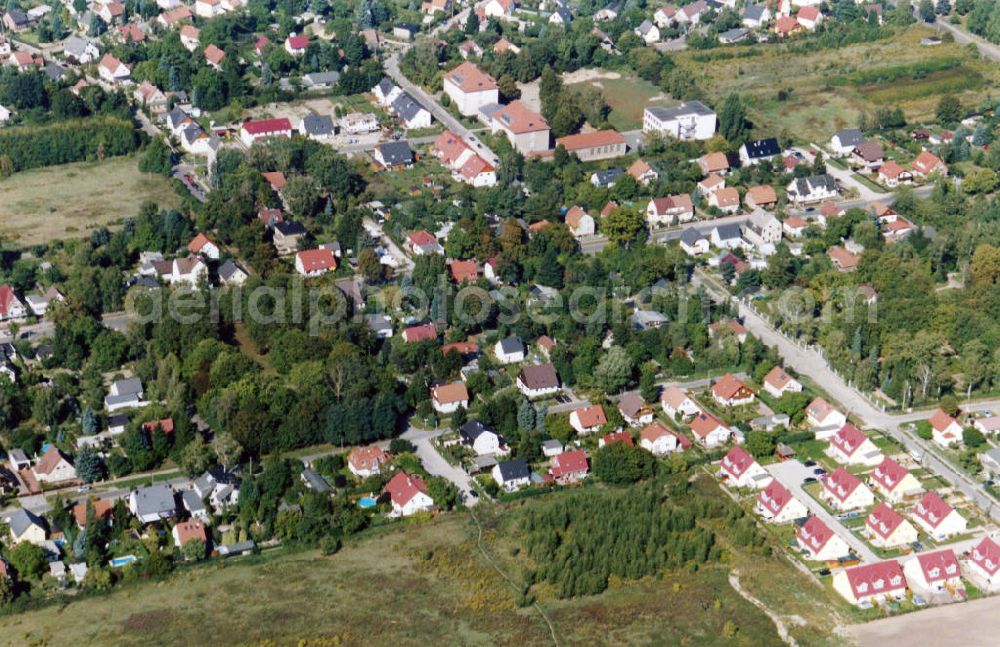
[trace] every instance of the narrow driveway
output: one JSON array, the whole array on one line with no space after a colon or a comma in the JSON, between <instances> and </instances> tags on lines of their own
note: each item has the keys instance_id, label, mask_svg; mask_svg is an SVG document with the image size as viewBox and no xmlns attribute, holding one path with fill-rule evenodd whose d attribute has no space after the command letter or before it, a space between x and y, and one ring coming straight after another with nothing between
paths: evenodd
<instances>
[{"instance_id":1,"label":"narrow driveway","mask_svg":"<svg viewBox=\"0 0 1000 647\"><path fill-rule=\"evenodd\" d=\"M408 80L399 69L399 53L394 53L385 60L385 69L389 76L402 88L416 99L430 111L434 118L443 124L450 130L461 138L478 154L495 167L498 163L498 156L478 139L475 134L441 106L435 98L420 87Z\"/></svg>"},{"instance_id":2,"label":"narrow driveway","mask_svg":"<svg viewBox=\"0 0 1000 647\"><path fill-rule=\"evenodd\" d=\"M408 273L414 269L415 264L396 244L384 231L380 225L370 218L365 217L363 220L363 227L373 235L379 238L386 247L390 255L396 260L398 267Z\"/></svg>"},{"instance_id":3,"label":"narrow driveway","mask_svg":"<svg viewBox=\"0 0 1000 647\"><path fill-rule=\"evenodd\" d=\"M879 557L865 543L846 528L802 487L804 479L813 476L812 471L797 460L788 460L783 462L767 465L766 469L785 487L808 508L810 512L821 519L830 529L847 542L857 556L864 562L868 563L880 561Z\"/></svg>"},{"instance_id":4,"label":"narrow driveway","mask_svg":"<svg viewBox=\"0 0 1000 647\"><path fill-rule=\"evenodd\" d=\"M436 430L422 430L411 426L401 437L413 443L416 448L416 454L420 459L423 466L430 474L442 477L453 483L462 492L475 491L472 482L472 478L461 469L453 466L445 460L433 445L431 440L451 431L447 428ZM464 502L466 506L470 507L478 503L478 498L466 496Z\"/></svg>"}]
</instances>

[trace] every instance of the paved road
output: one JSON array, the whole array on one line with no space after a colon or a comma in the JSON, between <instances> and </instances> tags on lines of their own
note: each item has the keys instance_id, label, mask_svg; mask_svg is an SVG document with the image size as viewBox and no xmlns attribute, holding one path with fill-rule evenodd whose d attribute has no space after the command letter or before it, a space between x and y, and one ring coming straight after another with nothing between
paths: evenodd
<instances>
[{"instance_id":1,"label":"paved road","mask_svg":"<svg viewBox=\"0 0 1000 647\"><path fill-rule=\"evenodd\" d=\"M18 326L18 337L28 339L50 336L54 333L54 323L46 319L34 324L24 324ZM102 314L102 322L105 327L116 331L123 332L127 329L128 315L122 312ZM5 326L0 329L0 342L8 342L13 340L9 327Z\"/></svg>"},{"instance_id":2,"label":"paved road","mask_svg":"<svg viewBox=\"0 0 1000 647\"><path fill-rule=\"evenodd\" d=\"M684 230L691 227L706 234L719 225L730 224L744 224L749 218L749 214L739 214L706 220L696 221L672 227L657 229L652 232L650 237L652 241L661 243L673 240L679 239ZM581 240L580 246L583 253L592 255L598 253L606 247L609 241L606 236L596 235Z\"/></svg>"},{"instance_id":3,"label":"paved road","mask_svg":"<svg viewBox=\"0 0 1000 647\"><path fill-rule=\"evenodd\" d=\"M443 477L451 482L462 492L474 491L471 477L461 469L452 465L445 460L433 445L432 440L451 431L447 428L435 430L422 430L411 426L401 437L413 443L416 448L416 454L420 459L423 466L430 474ZM478 498L472 497L465 497L465 506L472 507L478 502Z\"/></svg>"},{"instance_id":4,"label":"paved road","mask_svg":"<svg viewBox=\"0 0 1000 647\"><path fill-rule=\"evenodd\" d=\"M804 479L813 476L812 469L805 467L799 460L789 460L765 466L767 470L814 514L820 518L827 526L848 543L855 553L863 562L868 563L880 561L880 559L866 543L847 529L838 520L807 492L802 487Z\"/></svg>"},{"instance_id":5,"label":"paved road","mask_svg":"<svg viewBox=\"0 0 1000 647\"><path fill-rule=\"evenodd\" d=\"M981 55L989 59L1000 62L1000 47L988 42L977 36L969 33L960 27L950 24L946 19L938 18L936 23L933 26L939 31L944 31L950 33L954 36L956 43L963 44L974 43Z\"/></svg>"},{"instance_id":6,"label":"paved road","mask_svg":"<svg viewBox=\"0 0 1000 647\"><path fill-rule=\"evenodd\" d=\"M941 476L996 520L1000 520L1000 508L978 483L944 458L933 444L918 438L906 423L927 417L930 413L894 415L875 407L858 391L846 383L828 364L814 347L803 347L776 330L765 320L742 301L730 296L716 281L699 268L695 272L695 280L717 296L734 302L738 308L738 313L747 329L769 346L776 347L787 365L821 385L840 404L870 427L881 429L901 443L907 451L918 451L923 454L922 465ZM996 403L988 402L978 406L993 407Z\"/></svg>"},{"instance_id":7,"label":"paved road","mask_svg":"<svg viewBox=\"0 0 1000 647\"><path fill-rule=\"evenodd\" d=\"M389 76L401 87L428 109L436 119L461 138L478 154L495 167L498 163L498 156L477 138L475 134L441 106L435 98L420 87L408 80L399 69L399 52L389 55L385 62L385 69Z\"/></svg>"}]
</instances>

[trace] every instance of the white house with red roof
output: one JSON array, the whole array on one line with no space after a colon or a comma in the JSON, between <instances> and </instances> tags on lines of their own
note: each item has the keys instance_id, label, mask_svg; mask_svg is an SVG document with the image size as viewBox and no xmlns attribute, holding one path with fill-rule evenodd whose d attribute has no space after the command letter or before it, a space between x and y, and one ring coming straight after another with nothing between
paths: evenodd
<instances>
[{"instance_id":1,"label":"white house with red roof","mask_svg":"<svg viewBox=\"0 0 1000 647\"><path fill-rule=\"evenodd\" d=\"M634 446L634 441L629 431L625 430L619 430L619 431L608 433L602 436L599 440L599 447L603 447L611 443L621 442L629 446Z\"/></svg>"},{"instance_id":2,"label":"white house with red roof","mask_svg":"<svg viewBox=\"0 0 1000 647\"><path fill-rule=\"evenodd\" d=\"M216 260L220 259L220 248L210 239L203 233L198 233L191 241L187 247L190 252L194 254L201 254L211 259Z\"/></svg>"},{"instance_id":3,"label":"white house with red roof","mask_svg":"<svg viewBox=\"0 0 1000 647\"><path fill-rule=\"evenodd\" d=\"M953 417L949 415L941 409L937 409L928 420L932 429L932 440L942 447L947 448L952 445L962 443L962 434L963 430L961 424Z\"/></svg>"},{"instance_id":4,"label":"white house with red roof","mask_svg":"<svg viewBox=\"0 0 1000 647\"><path fill-rule=\"evenodd\" d=\"M980 543L968 551L966 564L969 574L980 584L985 584L985 588L995 591L1000 587L1000 546L991 537L984 537Z\"/></svg>"},{"instance_id":5,"label":"white house with red roof","mask_svg":"<svg viewBox=\"0 0 1000 647\"><path fill-rule=\"evenodd\" d=\"M399 472L385 485L384 492L389 493L393 511L391 516L409 516L421 512L433 510L434 506L433 499L429 496L426 484L419 475L410 475L403 472Z\"/></svg>"},{"instance_id":6,"label":"white house with red roof","mask_svg":"<svg viewBox=\"0 0 1000 647\"><path fill-rule=\"evenodd\" d=\"M952 536L967 532L967 520L958 513L950 504L946 502L934 491L928 491L918 503L911 510L912 517L923 530L935 540L940 541Z\"/></svg>"},{"instance_id":7,"label":"white house with red roof","mask_svg":"<svg viewBox=\"0 0 1000 647\"><path fill-rule=\"evenodd\" d=\"M618 408L626 424L633 427L639 427L653 422L654 414L653 408L646 404L640 393L636 392L625 393L619 400Z\"/></svg>"},{"instance_id":8,"label":"white house with red roof","mask_svg":"<svg viewBox=\"0 0 1000 647\"><path fill-rule=\"evenodd\" d=\"M514 147L523 154L528 155L532 153L547 151L550 146L550 128L544 117L529 108L520 100L516 100L496 110L489 115L488 125L493 133L503 132Z\"/></svg>"},{"instance_id":9,"label":"white house with red roof","mask_svg":"<svg viewBox=\"0 0 1000 647\"><path fill-rule=\"evenodd\" d=\"M220 0L196 0L194 7L194 14L202 18L211 18L224 13L224 9Z\"/></svg>"},{"instance_id":10,"label":"white house with red roof","mask_svg":"<svg viewBox=\"0 0 1000 647\"><path fill-rule=\"evenodd\" d=\"M589 468L586 454L583 448L571 451L562 453L552 458L550 465L549 473L559 484L565 484L577 482L585 478L588 474Z\"/></svg>"},{"instance_id":11,"label":"white house with red roof","mask_svg":"<svg viewBox=\"0 0 1000 647\"><path fill-rule=\"evenodd\" d=\"M690 447L692 443L687 437L672 431L658 421L654 421L643 428L640 432L640 446L656 456L663 456L676 451L682 451Z\"/></svg>"},{"instance_id":12,"label":"white house with red roof","mask_svg":"<svg viewBox=\"0 0 1000 647\"><path fill-rule=\"evenodd\" d=\"M817 516L812 516L796 531L796 541L804 556L811 561L832 561L837 560L850 554L850 548L846 541L838 535Z\"/></svg>"},{"instance_id":13,"label":"white house with red roof","mask_svg":"<svg viewBox=\"0 0 1000 647\"><path fill-rule=\"evenodd\" d=\"M32 467L32 472L37 480L41 483L55 483L69 481L77 478L77 474L73 465L65 454L51 444L39 461Z\"/></svg>"},{"instance_id":14,"label":"white house with red roof","mask_svg":"<svg viewBox=\"0 0 1000 647\"><path fill-rule=\"evenodd\" d=\"M431 394L433 407L438 413L445 414L450 414L455 412L459 407L467 408L469 404L470 396L465 384L461 381L450 384L437 386L433 388Z\"/></svg>"},{"instance_id":15,"label":"white house with red roof","mask_svg":"<svg viewBox=\"0 0 1000 647\"><path fill-rule=\"evenodd\" d=\"M411 232L407 235L406 244L407 249L415 255L444 254L444 249L440 244L435 236L426 230L419 230Z\"/></svg>"},{"instance_id":16,"label":"white house with red roof","mask_svg":"<svg viewBox=\"0 0 1000 647\"><path fill-rule=\"evenodd\" d=\"M477 187L492 186L496 184L496 169L484 159L473 151L461 138L449 131L444 131L436 140L434 146L434 152L444 166L451 170L454 178Z\"/></svg>"},{"instance_id":17,"label":"white house with red roof","mask_svg":"<svg viewBox=\"0 0 1000 647\"><path fill-rule=\"evenodd\" d=\"M308 46L309 40L307 35L298 35L292 32L286 39L284 43L284 48L291 56L301 56L305 54Z\"/></svg>"},{"instance_id":18,"label":"white house with red roof","mask_svg":"<svg viewBox=\"0 0 1000 647\"><path fill-rule=\"evenodd\" d=\"M883 502L879 502L873 509L866 519L865 526L866 533L872 545L878 548L886 548L905 547L917 541L918 537L917 530L900 514Z\"/></svg>"},{"instance_id":19,"label":"white house with red roof","mask_svg":"<svg viewBox=\"0 0 1000 647\"><path fill-rule=\"evenodd\" d=\"M913 173L913 175L924 179L935 173L942 175L947 175L948 171L947 167L941 159L928 151L922 151L913 161L911 165Z\"/></svg>"},{"instance_id":20,"label":"white house with red roof","mask_svg":"<svg viewBox=\"0 0 1000 647\"><path fill-rule=\"evenodd\" d=\"M517 5L516 0L488 0L480 6L483 16L487 19L491 17L503 18L512 14ZM480 10L477 7L477 13Z\"/></svg>"},{"instance_id":21,"label":"white house with red roof","mask_svg":"<svg viewBox=\"0 0 1000 647\"><path fill-rule=\"evenodd\" d=\"M382 466L388 462L390 456L381 448L377 444L354 448L350 453L348 457L348 467L351 472L357 476L362 478L366 478L374 474L379 474Z\"/></svg>"},{"instance_id":22,"label":"white house with red roof","mask_svg":"<svg viewBox=\"0 0 1000 647\"><path fill-rule=\"evenodd\" d=\"M916 593L934 593L943 592L958 593L964 591L964 585L961 578L961 567L953 549L947 548L941 550L919 554L904 564L903 570L911 589Z\"/></svg>"},{"instance_id":23,"label":"white house with red roof","mask_svg":"<svg viewBox=\"0 0 1000 647\"><path fill-rule=\"evenodd\" d=\"M17 296L12 286L8 284L0 285L0 321L5 321L21 319L27 316L27 310L25 306Z\"/></svg>"},{"instance_id":24,"label":"white house with red roof","mask_svg":"<svg viewBox=\"0 0 1000 647\"><path fill-rule=\"evenodd\" d=\"M564 220L572 235L577 238L594 235L596 228L595 219L580 206L573 206L566 212Z\"/></svg>"},{"instance_id":25,"label":"white house with red roof","mask_svg":"<svg viewBox=\"0 0 1000 647\"><path fill-rule=\"evenodd\" d=\"M696 415L701 411L700 406L694 401L686 391L676 386L669 386L664 389L660 397L661 406L664 412L673 419L677 419L679 414L680 418L685 418Z\"/></svg>"},{"instance_id":26,"label":"white house with red roof","mask_svg":"<svg viewBox=\"0 0 1000 647\"><path fill-rule=\"evenodd\" d=\"M712 448L727 443L733 435L733 431L720 420L713 415L704 411L700 411L689 421L690 429L695 438L706 448Z\"/></svg>"},{"instance_id":27,"label":"white house with red roof","mask_svg":"<svg viewBox=\"0 0 1000 647\"><path fill-rule=\"evenodd\" d=\"M601 405L591 405L576 409L569 414L569 422L572 428L576 430L579 434L588 434L597 431L607 423L607 417Z\"/></svg>"},{"instance_id":28,"label":"white house with red roof","mask_svg":"<svg viewBox=\"0 0 1000 647\"><path fill-rule=\"evenodd\" d=\"M499 103L499 90L496 80L473 63L466 61L443 75L443 90L453 101L461 114L467 116L476 116L482 107Z\"/></svg>"},{"instance_id":29,"label":"white house with red roof","mask_svg":"<svg viewBox=\"0 0 1000 647\"><path fill-rule=\"evenodd\" d=\"M725 480L729 487L760 489L766 486L773 478L742 446L737 445L732 447L728 454L720 462L720 474Z\"/></svg>"},{"instance_id":30,"label":"white house with red roof","mask_svg":"<svg viewBox=\"0 0 1000 647\"><path fill-rule=\"evenodd\" d=\"M126 65L109 53L104 55L99 65L99 74L100 78L108 83L115 85L126 85L132 82L129 66Z\"/></svg>"},{"instance_id":31,"label":"white house with red roof","mask_svg":"<svg viewBox=\"0 0 1000 647\"><path fill-rule=\"evenodd\" d=\"M752 389L730 373L727 373L714 384L711 390L713 398L719 405L723 406L732 407L750 404L756 399Z\"/></svg>"},{"instance_id":32,"label":"white house with red roof","mask_svg":"<svg viewBox=\"0 0 1000 647\"><path fill-rule=\"evenodd\" d=\"M247 120L241 125L240 132L241 142L249 148L254 142L276 137L291 138L292 134L292 126L291 121L287 118L283 117L260 120Z\"/></svg>"},{"instance_id":33,"label":"white house with red roof","mask_svg":"<svg viewBox=\"0 0 1000 647\"><path fill-rule=\"evenodd\" d=\"M797 393L802 392L803 388L802 384L788 373L781 366L774 366L763 379L763 386L764 390L774 397L779 398L786 393L792 392Z\"/></svg>"},{"instance_id":34,"label":"white house with red roof","mask_svg":"<svg viewBox=\"0 0 1000 647\"><path fill-rule=\"evenodd\" d=\"M773 479L757 496L755 507L755 512L767 521L778 524L790 522L808 516L808 510L802 502L793 496L791 492L776 479Z\"/></svg>"},{"instance_id":35,"label":"white house with red roof","mask_svg":"<svg viewBox=\"0 0 1000 647\"><path fill-rule=\"evenodd\" d=\"M842 465L824 478L821 498L835 509L842 512L870 507L874 502L874 496L871 490L856 476L848 472Z\"/></svg>"},{"instance_id":36,"label":"white house with red roof","mask_svg":"<svg viewBox=\"0 0 1000 647\"><path fill-rule=\"evenodd\" d=\"M680 222L688 222L694 218L694 207L690 195L683 194L651 199L647 205L645 215L647 223L652 226L661 225L670 225Z\"/></svg>"},{"instance_id":37,"label":"white house with red roof","mask_svg":"<svg viewBox=\"0 0 1000 647\"><path fill-rule=\"evenodd\" d=\"M891 457L885 457L881 463L868 473L869 481L876 491L888 501L892 503L898 503L906 498L924 492L920 481Z\"/></svg>"},{"instance_id":38,"label":"white house with red roof","mask_svg":"<svg viewBox=\"0 0 1000 647\"><path fill-rule=\"evenodd\" d=\"M825 453L839 463L853 465L864 465L873 466L882 463L884 457L880 449L861 431L848 422L830 439L830 444Z\"/></svg>"},{"instance_id":39,"label":"white house with red roof","mask_svg":"<svg viewBox=\"0 0 1000 647\"><path fill-rule=\"evenodd\" d=\"M811 427L831 430L830 433L834 433L842 427L847 421L847 416L838 410L821 397L817 397L807 406L806 413L806 421ZM817 431L817 439L821 439L819 433Z\"/></svg>"},{"instance_id":40,"label":"white house with red roof","mask_svg":"<svg viewBox=\"0 0 1000 647\"><path fill-rule=\"evenodd\" d=\"M894 560L880 562L854 567L837 572L833 577L833 588L850 603L859 606L873 605L882 602L902 600L906 593L907 582L899 563Z\"/></svg>"},{"instance_id":41,"label":"white house with red roof","mask_svg":"<svg viewBox=\"0 0 1000 647\"><path fill-rule=\"evenodd\" d=\"M317 277L337 269L337 263L336 258L331 249L327 248L316 248L318 249L305 250L297 252L295 256L295 266L296 270L300 275L308 277Z\"/></svg>"},{"instance_id":42,"label":"white house with red roof","mask_svg":"<svg viewBox=\"0 0 1000 647\"><path fill-rule=\"evenodd\" d=\"M188 543L192 541L197 541L206 544L208 540L207 530L203 522L195 519L178 522L171 531L175 546L181 548Z\"/></svg>"},{"instance_id":43,"label":"white house with red roof","mask_svg":"<svg viewBox=\"0 0 1000 647\"><path fill-rule=\"evenodd\" d=\"M801 26L810 31L815 31L823 22L824 16L820 10L814 6L801 7L796 15L796 19Z\"/></svg>"},{"instance_id":44,"label":"white house with red roof","mask_svg":"<svg viewBox=\"0 0 1000 647\"><path fill-rule=\"evenodd\" d=\"M437 340L438 333L434 324L429 323L406 327L402 334L403 340L408 343Z\"/></svg>"}]
</instances>

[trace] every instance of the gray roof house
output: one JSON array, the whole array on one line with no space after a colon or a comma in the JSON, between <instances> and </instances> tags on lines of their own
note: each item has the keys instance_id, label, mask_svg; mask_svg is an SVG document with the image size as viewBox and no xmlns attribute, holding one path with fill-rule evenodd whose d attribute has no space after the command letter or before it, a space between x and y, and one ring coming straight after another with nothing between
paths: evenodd
<instances>
[{"instance_id":1,"label":"gray roof house","mask_svg":"<svg viewBox=\"0 0 1000 647\"><path fill-rule=\"evenodd\" d=\"M329 115L319 115L314 113L310 113L302 118L299 129L301 133L312 139L326 139L335 134L336 130L333 120Z\"/></svg>"},{"instance_id":2,"label":"gray roof house","mask_svg":"<svg viewBox=\"0 0 1000 647\"><path fill-rule=\"evenodd\" d=\"M128 506L133 515L144 523L150 523L170 518L176 515L177 507L173 491L168 484L162 483L133 490L128 496Z\"/></svg>"},{"instance_id":3,"label":"gray roof house","mask_svg":"<svg viewBox=\"0 0 1000 647\"><path fill-rule=\"evenodd\" d=\"M300 477L309 489L315 492L323 494L330 493L332 489L323 476L311 469L307 468L302 471Z\"/></svg>"},{"instance_id":4,"label":"gray roof house","mask_svg":"<svg viewBox=\"0 0 1000 647\"><path fill-rule=\"evenodd\" d=\"M228 259L218 268L218 276L222 283L226 285L240 285L248 278L248 274L236 263L232 259Z\"/></svg>"},{"instance_id":5,"label":"gray roof house","mask_svg":"<svg viewBox=\"0 0 1000 647\"><path fill-rule=\"evenodd\" d=\"M375 157L386 168L402 166L410 166L413 162L413 154L408 142L404 140L380 143L375 148Z\"/></svg>"},{"instance_id":6,"label":"gray roof house","mask_svg":"<svg viewBox=\"0 0 1000 647\"><path fill-rule=\"evenodd\" d=\"M144 393L141 381L137 378L128 378L130 379L119 380L111 384L109 392L104 401L105 407L109 413L122 408L135 407L144 405L143 398Z\"/></svg>"},{"instance_id":7,"label":"gray roof house","mask_svg":"<svg viewBox=\"0 0 1000 647\"><path fill-rule=\"evenodd\" d=\"M657 311L649 310L636 310L630 319L636 328L643 331L648 330L657 329L668 323L668 318L663 314Z\"/></svg>"},{"instance_id":8,"label":"gray roof house","mask_svg":"<svg viewBox=\"0 0 1000 647\"><path fill-rule=\"evenodd\" d=\"M375 334L380 339L385 339L393 336L393 327L391 321L383 315L379 314L372 314L365 317L366 324Z\"/></svg>"},{"instance_id":9,"label":"gray roof house","mask_svg":"<svg viewBox=\"0 0 1000 647\"><path fill-rule=\"evenodd\" d=\"M425 108L410 95L406 93L402 93L392 104L392 109L402 123L406 128L421 127L425 125L429 125L430 117L429 111ZM421 123L426 115L427 124Z\"/></svg>"},{"instance_id":10,"label":"gray roof house","mask_svg":"<svg viewBox=\"0 0 1000 647\"><path fill-rule=\"evenodd\" d=\"M513 491L524 485L528 484L530 480L530 471L525 459L517 459L515 460L499 463L493 468L492 474L496 482L508 491Z\"/></svg>"},{"instance_id":11,"label":"gray roof house","mask_svg":"<svg viewBox=\"0 0 1000 647\"><path fill-rule=\"evenodd\" d=\"M10 529L12 534L16 540L24 536L27 531L32 527L39 527L45 534L46 528L44 521L36 515L30 511L22 508L12 512L4 518Z\"/></svg>"},{"instance_id":12,"label":"gray roof house","mask_svg":"<svg viewBox=\"0 0 1000 647\"><path fill-rule=\"evenodd\" d=\"M202 498L193 490L186 490L181 493L181 501L184 508L190 514L192 518L198 519L204 521L208 521L209 517L208 511Z\"/></svg>"},{"instance_id":13,"label":"gray roof house","mask_svg":"<svg viewBox=\"0 0 1000 647\"><path fill-rule=\"evenodd\" d=\"M306 74L303 78L303 85L307 88L311 89L328 88L338 83L340 78L340 73L336 71L329 71L325 72L319 72Z\"/></svg>"},{"instance_id":14,"label":"gray roof house","mask_svg":"<svg viewBox=\"0 0 1000 647\"><path fill-rule=\"evenodd\" d=\"M612 168L594 172L590 177L590 181L595 187L602 188L609 188L613 186L619 177L624 174L624 170L620 168Z\"/></svg>"},{"instance_id":15,"label":"gray roof house","mask_svg":"<svg viewBox=\"0 0 1000 647\"><path fill-rule=\"evenodd\" d=\"M745 39L748 35L748 30L744 28L734 28L718 34L718 36L720 43L727 44L738 42Z\"/></svg>"},{"instance_id":16,"label":"gray roof house","mask_svg":"<svg viewBox=\"0 0 1000 647\"><path fill-rule=\"evenodd\" d=\"M85 64L97 60L100 55L100 51L97 45L83 38L73 35L65 41L63 50L65 57L69 58L78 63Z\"/></svg>"}]
</instances>

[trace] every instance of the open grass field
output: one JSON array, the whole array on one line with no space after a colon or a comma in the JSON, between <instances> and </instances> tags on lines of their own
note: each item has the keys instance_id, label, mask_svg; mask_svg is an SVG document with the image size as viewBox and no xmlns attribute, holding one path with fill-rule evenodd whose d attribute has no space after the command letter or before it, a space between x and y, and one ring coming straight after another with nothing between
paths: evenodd
<instances>
[{"instance_id":1,"label":"open grass field","mask_svg":"<svg viewBox=\"0 0 1000 647\"><path fill-rule=\"evenodd\" d=\"M179 571L163 583L139 583L102 597L89 597L19 615L0 618L0 645L118 645L122 646L191 645L538 645L553 644L548 627L534 608L518 608L515 593L478 551L476 526L468 515L450 515L427 523L377 530L331 557L308 552L237 559ZM630 582L616 582L602 595L560 601L542 591L538 600L562 645L675 645L776 646L782 644L770 619L728 585L729 564ZM779 557L744 559L734 550L733 565L740 568L744 589L787 616L802 647L823 647L836 644L832 632L834 621L823 590ZM510 521L522 505L543 505L545 501L522 501L496 510L482 505L477 512L484 525L484 547L500 567L516 579L521 560ZM705 478L706 487L717 487Z\"/></svg>"},{"instance_id":2,"label":"open grass field","mask_svg":"<svg viewBox=\"0 0 1000 647\"><path fill-rule=\"evenodd\" d=\"M632 75L616 72L604 72L597 70L580 70L568 76L565 81L567 87L571 88L591 86L599 88L602 92L605 101L611 109L608 120L614 128L621 131L638 129L642 127L642 119L643 111L648 105L671 104L670 98L656 85Z\"/></svg>"},{"instance_id":3,"label":"open grass field","mask_svg":"<svg viewBox=\"0 0 1000 647\"><path fill-rule=\"evenodd\" d=\"M143 201L151 200L163 208L178 206L181 202L167 179L159 175L140 173L136 157L124 157L95 162L75 163L20 172L0 181L0 237L18 246L26 246L67 237L80 237L101 226L117 224L124 218L135 214Z\"/></svg>"},{"instance_id":4,"label":"open grass field","mask_svg":"<svg viewBox=\"0 0 1000 647\"><path fill-rule=\"evenodd\" d=\"M720 101L731 92L738 92L746 98L751 119L760 135L786 132L805 141L825 141L838 129L856 126L861 111L872 114L876 109L902 107L910 124L931 119L941 96L955 94L970 108L988 95L1000 76L995 65L972 56L964 46L950 42L929 48L920 44L921 39L936 32L922 25L914 25L891 38L834 49L819 49L803 52L789 52L786 46L773 44L733 48L733 52L757 49L760 55L705 62L703 52L688 51L675 55L675 60L690 70L711 99ZM783 101L778 98L779 89L788 92L788 98Z\"/></svg>"}]
</instances>

